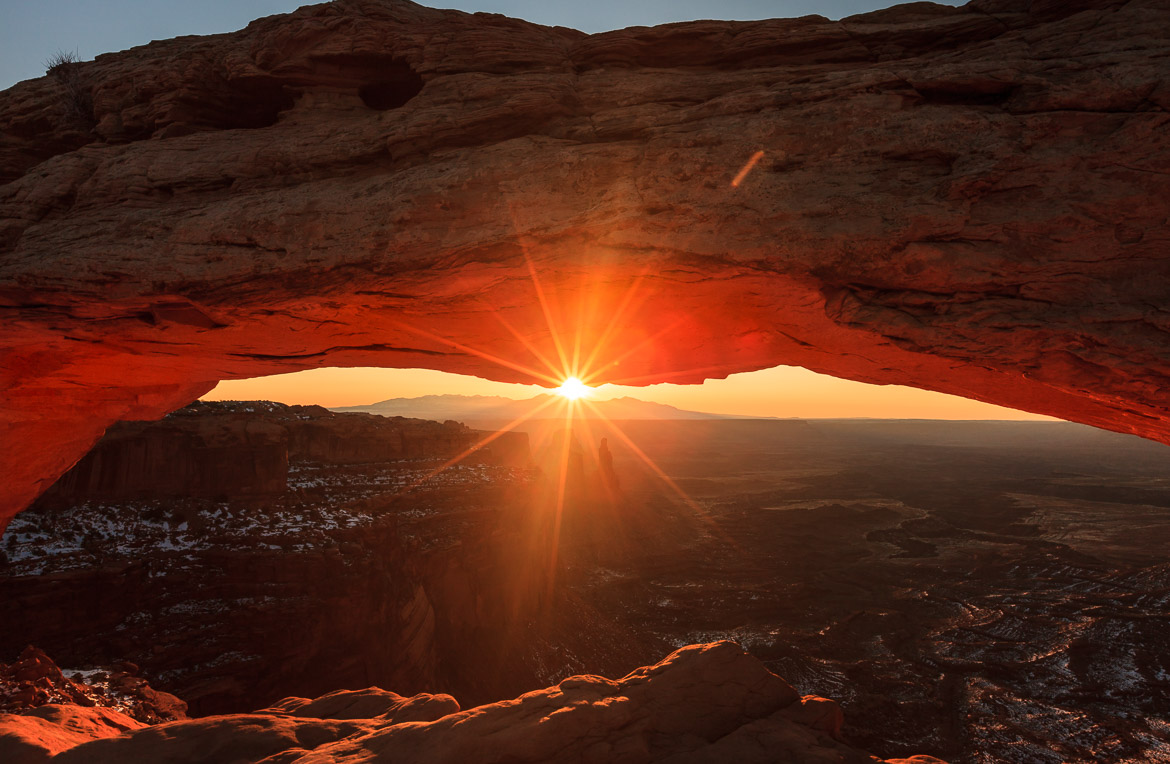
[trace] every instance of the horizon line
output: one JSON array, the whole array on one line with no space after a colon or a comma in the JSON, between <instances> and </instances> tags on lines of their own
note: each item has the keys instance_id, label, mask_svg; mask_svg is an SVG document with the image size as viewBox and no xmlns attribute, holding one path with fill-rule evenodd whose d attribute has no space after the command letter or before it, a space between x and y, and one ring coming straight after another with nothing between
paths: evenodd
<instances>
[{"instance_id":1,"label":"horizon line","mask_svg":"<svg viewBox=\"0 0 1170 764\"><path fill-rule=\"evenodd\" d=\"M690 422L716 420L755 421L827 421L978 422L1032 424L1081 424L1053 417L1042 419L962 418L920 416L916 417L850 416L787 416L783 417L760 415L722 414L714 412L692 411L665 404L623 396L625 398L689 413L702 414L709 419L686 417L639 418L623 418L616 421L661 422ZM208 404L221 403L274 403L287 406L318 406L334 413L374 413L370 412L344 412L339 409L370 407L389 400L415 400L429 396L418 396L414 398L385 399L376 403L338 406L328 406L321 404L292 404L266 399L230 399L208 400L198 399L191 402ZM447 394L437 394L466 398L479 397L498 398L523 402L531 399L513 399L502 396ZM565 417L532 417L527 421L554 421ZM427 417L395 415L404 418L420 419L430 421ZM493 417L473 417L468 419L490 419ZM594 403L604 403L610 400L622 400L621 397ZM452 421L460 420L448 417Z\"/></svg>"}]
</instances>

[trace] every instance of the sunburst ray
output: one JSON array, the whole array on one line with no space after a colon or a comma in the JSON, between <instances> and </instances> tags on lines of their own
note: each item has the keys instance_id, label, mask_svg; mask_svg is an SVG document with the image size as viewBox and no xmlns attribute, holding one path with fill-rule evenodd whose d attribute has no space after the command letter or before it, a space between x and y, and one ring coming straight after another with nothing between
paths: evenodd
<instances>
[{"instance_id":1,"label":"sunburst ray","mask_svg":"<svg viewBox=\"0 0 1170 764\"><path fill-rule=\"evenodd\" d=\"M551 309L531 258L525 248L523 253L528 270L551 337L563 368L567 371L569 367L569 361L557 325L552 316Z\"/></svg>"},{"instance_id":2,"label":"sunburst ray","mask_svg":"<svg viewBox=\"0 0 1170 764\"><path fill-rule=\"evenodd\" d=\"M401 321L393 322L401 328L437 342L444 344L496 364L528 375L535 379L543 380L554 385L559 385L562 381L553 376L480 350L464 344L443 337L411 325Z\"/></svg>"},{"instance_id":3,"label":"sunburst ray","mask_svg":"<svg viewBox=\"0 0 1170 764\"><path fill-rule=\"evenodd\" d=\"M693 511L700 521L704 523L719 537L734 548L738 549L738 545L718 524L707 510L702 507L696 502L668 475L614 422L607 417L591 402L585 401L594 411L600 421L623 443L665 484Z\"/></svg>"},{"instance_id":4,"label":"sunburst ray","mask_svg":"<svg viewBox=\"0 0 1170 764\"><path fill-rule=\"evenodd\" d=\"M607 379L605 384L616 385L635 385L647 383L661 383L671 378L686 377L701 373L721 372L726 374L726 366L706 366L668 372L660 372L654 374L612 379Z\"/></svg>"},{"instance_id":5,"label":"sunburst ray","mask_svg":"<svg viewBox=\"0 0 1170 764\"><path fill-rule=\"evenodd\" d=\"M578 370L584 374L588 374L589 370L593 368L599 354L605 351L618 327L621 326L626 314L631 308L635 296L639 293L642 284L650 269L644 268L634 279L624 293L622 299L613 315L607 323L602 335L595 342L589 355L585 360L583 368ZM639 302L639 307L649 296L645 293Z\"/></svg>"},{"instance_id":6,"label":"sunburst ray","mask_svg":"<svg viewBox=\"0 0 1170 764\"><path fill-rule=\"evenodd\" d=\"M539 350L534 343L522 334L509 322L502 315L499 310L485 304L490 314L543 365L547 368L550 374L555 376L560 372L552 362Z\"/></svg>"},{"instance_id":7,"label":"sunburst ray","mask_svg":"<svg viewBox=\"0 0 1170 764\"><path fill-rule=\"evenodd\" d=\"M655 343L658 339L675 330L684 320L680 319L649 336L644 338L635 345L625 351L608 362L607 366L612 366L617 364L634 354L641 352L644 348ZM581 380L588 384L600 373L600 369L591 376L588 375Z\"/></svg>"},{"instance_id":8,"label":"sunburst ray","mask_svg":"<svg viewBox=\"0 0 1170 764\"><path fill-rule=\"evenodd\" d=\"M523 423L535 417L535 415L557 402L556 398L550 396L547 400L512 421L500 429L492 433L466 449L462 452L394 494L398 496L405 494L461 461Z\"/></svg>"}]
</instances>

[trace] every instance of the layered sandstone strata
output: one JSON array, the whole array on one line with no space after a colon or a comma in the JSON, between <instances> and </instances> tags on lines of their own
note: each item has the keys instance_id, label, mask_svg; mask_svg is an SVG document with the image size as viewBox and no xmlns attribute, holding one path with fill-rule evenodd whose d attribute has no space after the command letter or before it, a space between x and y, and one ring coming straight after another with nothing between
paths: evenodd
<instances>
[{"instance_id":1,"label":"layered sandstone strata","mask_svg":"<svg viewBox=\"0 0 1170 764\"><path fill-rule=\"evenodd\" d=\"M389 418L363 413L334 413L319 406L291 406L265 401L195 403L156 422L121 422L110 428L93 449L50 488L45 501L58 503L71 501L180 498L242 498L280 495L287 490L290 465L355 465L404 460L464 458L467 463L525 467L530 459L526 433L504 433L487 440L493 433L476 431L454 421L443 423L399 417Z\"/></svg>"}]
</instances>

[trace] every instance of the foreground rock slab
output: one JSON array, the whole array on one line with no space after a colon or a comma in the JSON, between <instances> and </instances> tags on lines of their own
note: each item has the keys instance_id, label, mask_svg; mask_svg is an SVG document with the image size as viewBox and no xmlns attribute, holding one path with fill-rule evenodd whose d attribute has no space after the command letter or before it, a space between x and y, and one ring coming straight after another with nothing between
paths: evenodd
<instances>
[{"instance_id":1,"label":"foreground rock slab","mask_svg":"<svg viewBox=\"0 0 1170 764\"><path fill-rule=\"evenodd\" d=\"M670 762L832 762L844 764L882 761L841 742L841 711L833 701L811 696L800 698L794 689L733 643L720 642L681 648L656 665L640 669L618 681L582 675L512 700L461 711L451 696L422 694L408 699L383 690L341 691L313 700L289 698L257 713L214 717L143 727L128 718L121 729L105 709L78 709L65 716L0 716L0 755L25 764L51 760L57 764L138 761L199 762L222 761L314 764L329 762ZM937 758L921 756L893 761L940 764ZM45 730L56 721L69 728L54 736Z\"/></svg>"}]
</instances>

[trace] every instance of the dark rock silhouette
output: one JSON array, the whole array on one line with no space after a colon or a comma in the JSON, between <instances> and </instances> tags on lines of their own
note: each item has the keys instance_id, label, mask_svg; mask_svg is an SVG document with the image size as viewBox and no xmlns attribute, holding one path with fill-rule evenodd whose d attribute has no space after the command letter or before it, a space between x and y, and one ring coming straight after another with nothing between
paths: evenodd
<instances>
[{"instance_id":1,"label":"dark rock silhouette","mask_svg":"<svg viewBox=\"0 0 1170 764\"><path fill-rule=\"evenodd\" d=\"M600 481L605 492L610 498L620 492L620 481L613 467L613 457L608 445L608 438L603 437L600 442L598 453Z\"/></svg>"},{"instance_id":2,"label":"dark rock silhouette","mask_svg":"<svg viewBox=\"0 0 1170 764\"><path fill-rule=\"evenodd\" d=\"M289 465L304 462L339 465L372 463L401 459L451 458L468 451L466 463L525 466L529 459L526 433L502 433L480 449L474 446L489 435L452 421L442 423L399 417L390 418L360 413L335 413L319 406L291 406L265 401L242 402L197 402L156 422L123 422L112 426L95 447L47 491L45 501L64 501L200 497L207 498L235 498L273 496L286 491Z\"/></svg>"},{"instance_id":3,"label":"dark rock silhouette","mask_svg":"<svg viewBox=\"0 0 1170 764\"><path fill-rule=\"evenodd\" d=\"M270 496L286 491L289 462L289 441L287 429L251 416L188 417L178 412L158 422L123 422L115 424L86 456L56 482L43 499L50 502L66 500L252 496Z\"/></svg>"}]
</instances>

